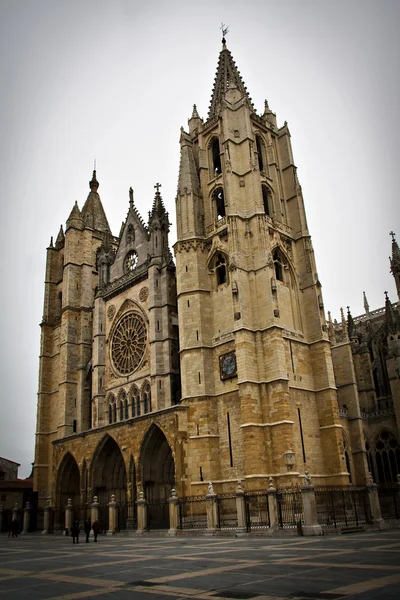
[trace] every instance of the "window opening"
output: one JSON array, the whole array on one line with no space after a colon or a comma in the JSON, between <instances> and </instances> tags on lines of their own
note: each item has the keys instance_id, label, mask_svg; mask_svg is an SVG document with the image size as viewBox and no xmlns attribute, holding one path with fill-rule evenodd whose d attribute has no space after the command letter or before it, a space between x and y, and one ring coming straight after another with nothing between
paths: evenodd
<instances>
[{"instance_id":1,"label":"window opening","mask_svg":"<svg viewBox=\"0 0 400 600\"><path fill-rule=\"evenodd\" d=\"M143 392L143 394L144 414L146 414L151 411L151 388L149 383L146 383Z\"/></svg>"},{"instance_id":2,"label":"window opening","mask_svg":"<svg viewBox=\"0 0 400 600\"><path fill-rule=\"evenodd\" d=\"M265 214L268 216L272 215L271 214L271 209L272 205L271 198L271 193L268 187L263 185L262 188L263 205Z\"/></svg>"},{"instance_id":3,"label":"window opening","mask_svg":"<svg viewBox=\"0 0 400 600\"><path fill-rule=\"evenodd\" d=\"M215 267L217 279L217 284L218 286L226 283L227 281L227 276L226 261L225 257L221 254L217 254L217 258L216 260Z\"/></svg>"},{"instance_id":4,"label":"window opening","mask_svg":"<svg viewBox=\"0 0 400 600\"><path fill-rule=\"evenodd\" d=\"M280 253L278 249L275 249L273 253L273 258L275 270L275 275L276 279L283 282L284 281L283 276L283 266L281 257Z\"/></svg>"},{"instance_id":5,"label":"window opening","mask_svg":"<svg viewBox=\"0 0 400 600\"><path fill-rule=\"evenodd\" d=\"M232 444L231 435L230 420L230 416L228 411L227 414L227 422L228 436L229 444L230 462L230 466L233 467L233 463Z\"/></svg>"},{"instance_id":6,"label":"window opening","mask_svg":"<svg viewBox=\"0 0 400 600\"><path fill-rule=\"evenodd\" d=\"M212 153L213 173L215 177L222 173L221 164L220 150L219 141L217 137L214 137L212 143L212 148L211 146Z\"/></svg>"},{"instance_id":7,"label":"window opening","mask_svg":"<svg viewBox=\"0 0 400 600\"><path fill-rule=\"evenodd\" d=\"M74 418L72 425L74 434L75 432L76 434L77 428L77 421Z\"/></svg>"},{"instance_id":8,"label":"window opening","mask_svg":"<svg viewBox=\"0 0 400 600\"><path fill-rule=\"evenodd\" d=\"M392 433L384 429L380 434L375 445L375 459L377 468L378 480L379 484L394 482L397 480L397 476L400 472L400 448L396 438Z\"/></svg>"},{"instance_id":9,"label":"window opening","mask_svg":"<svg viewBox=\"0 0 400 600\"><path fill-rule=\"evenodd\" d=\"M260 136L256 135L256 145L258 157L258 164L260 172L264 172L263 150L263 145Z\"/></svg>"}]
</instances>

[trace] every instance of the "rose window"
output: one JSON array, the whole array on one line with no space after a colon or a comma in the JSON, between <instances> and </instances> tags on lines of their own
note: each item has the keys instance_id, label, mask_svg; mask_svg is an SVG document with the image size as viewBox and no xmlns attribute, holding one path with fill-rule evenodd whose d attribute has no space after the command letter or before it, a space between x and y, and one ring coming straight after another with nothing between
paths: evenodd
<instances>
[{"instance_id":1,"label":"rose window","mask_svg":"<svg viewBox=\"0 0 400 600\"><path fill-rule=\"evenodd\" d=\"M137 313L132 312L125 315L119 322L116 328L112 339L111 352L114 365L121 375L128 375L134 372L141 362L145 352L147 335L146 326L141 316Z\"/></svg>"},{"instance_id":2,"label":"rose window","mask_svg":"<svg viewBox=\"0 0 400 600\"><path fill-rule=\"evenodd\" d=\"M137 253L133 250L126 255L124 262L124 268L125 272L129 272L133 271L136 267L138 262L138 257Z\"/></svg>"}]
</instances>

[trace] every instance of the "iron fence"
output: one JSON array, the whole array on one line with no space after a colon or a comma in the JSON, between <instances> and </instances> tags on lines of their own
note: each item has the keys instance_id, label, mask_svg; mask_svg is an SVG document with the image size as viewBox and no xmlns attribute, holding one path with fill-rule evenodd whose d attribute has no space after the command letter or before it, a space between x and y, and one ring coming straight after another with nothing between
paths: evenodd
<instances>
[{"instance_id":1,"label":"iron fence","mask_svg":"<svg viewBox=\"0 0 400 600\"><path fill-rule=\"evenodd\" d=\"M120 531L128 529L137 529L137 507L134 501L129 501L127 502L117 502L116 510L117 512L117 523L116 527L117 531Z\"/></svg>"},{"instance_id":2,"label":"iron fence","mask_svg":"<svg viewBox=\"0 0 400 600\"><path fill-rule=\"evenodd\" d=\"M282 529L290 529L299 528L304 522L304 518L302 497L300 488L285 488L277 491L276 498L277 496L278 515L279 527Z\"/></svg>"},{"instance_id":3,"label":"iron fence","mask_svg":"<svg viewBox=\"0 0 400 600\"><path fill-rule=\"evenodd\" d=\"M378 488L378 492L381 511L381 515L384 520L395 520L400 519L400 491L398 486L394 485L392 486L382 486Z\"/></svg>"},{"instance_id":4,"label":"iron fence","mask_svg":"<svg viewBox=\"0 0 400 600\"><path fill-rule=\"evenodd\" d=\"M244 498L245 502L246 518L247 531L266 529L270 526L270 516L269 511L268 496L265 491L256 491L254 492L246 493Z\"/></svg>"},{"instance_id":5,"label":"iron fence","mask_svg":"<svg viewBox=\"0 0 400 600\"><path fill-rule=\"evenodd\" d=\"M238 526L238 518L237 514L236 493L230 493L228 494L220 494L217 496L218 520L217 526L222 530L232 529L236 529Z\"/></svg>"},{"instance_id":6,"label":"iron fence","mask_svg":"<svg viewBox=\"0 0 400 600\"><path fill-rule=\"evenodd\" d=\"M368 496L368 489L365 487L352 487L348 486L338 487L330 487L315 487L315 496L318 519L318 523L325 529L339 529L345 527L357 526L369 523L372 521Z\"/></svg>"},{"instance_id":7,"label":"iron fence","mask_svg":"<svg viewBox=\"0 0 400 600\"><path fill-rule=\"evenodd\" d=\"M193 496L191 497L187 497L179 501L178 506L178 516L179 518L178 529L185 530L203 530L207 529L207 517L206 500L205 496Z\"/></svg>"},{"instance_id":8,"label":"iron fence","mask_svg":"<svg viewBox=\"0 0 400 600\"><path fill-rule=\"evenodd\" d=\"M147 526L148 530L166 529L169 528L169 504L167 500L163 500L147 503Z\"/></svg>"}]
</instances>

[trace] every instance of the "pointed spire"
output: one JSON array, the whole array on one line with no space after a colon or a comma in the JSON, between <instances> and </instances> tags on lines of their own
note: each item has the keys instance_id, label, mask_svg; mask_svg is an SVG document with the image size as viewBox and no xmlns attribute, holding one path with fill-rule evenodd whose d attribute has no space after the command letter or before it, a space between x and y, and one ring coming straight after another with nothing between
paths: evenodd
<instances>
[{"instance_id":1,"label":"pointed spire","mask_svg":"<svg viewBox=\"0 0 400 600\"><path fill-rule=\"evenodd\" d=\"M97 191L99 186L99 183L96 176L96 169L93 172L92 180L89 182L90 192L84 205L81 213L84 222L87 227L103 232L110 228L100 197Z\"/></svg>"},{"instance_id":2,"label":"pointed spire","mask_svg":"<svg viewBox=\"0 0 400 600\"><path fill-rule=\"evenodd\" d=\"M355 333L354 321L350 311L350 307L348 305L347 308L347 324L348 334L349 338L350 338L354 337Z\"/></svg>"},{"instance_id":3,"label":"pointed spire","mask_svg":"<svg viewBox=\"0 0 400 600\"><path fill-rule=\"evenodd\" d=\"M53 236L51 236L50 241L49 248L53 248Z\"/></svg>"},{"instance_id":4,"label":"pointed spire","mask_svg":"<svg viewBox=\"0 0 400 600\"><path fill-rule=\"evenodd\" d=\"M55 246L57 249L62 247L63 245L64 247L65 239L62 223L56 240Z\"/></svg>"},{"instance_id":5,"label":"pointed spire","mask_svg":"<svg viewBox=\"0 0 400 600\"><path fill-rule=\"evenodd\" d=\"M363 291L363 297L364 309L367 316L369 316L370 312L369 310L369 306L366 295L365 291Z\"/></svg>"},{"instance_id":6,"label":"pointed spire","mask_svg":"<svg viewBox=\"0 0 400 600\"><path fill-rule=\"evenodd\" d=\"M388 293L389 292L385 291L385 320L388 326L390 332L396 332L398 328L397 319L397 317L389 298Z\"/></svg>"},{"instance_id":7,"label":"pointed spire","mask_svg":"<svg viewBox=\"0 0 400 600\"><path fill-rule=\"evenodd\" d=\"M194 119L199 119L200 117L197 110L196 104L193 105L193 110L191 118Z\"/></svg>"},{"instance_id":8,"label":"pointed spire","mask_svg":"<svg viewBox=\"0 0 400 600\"><path fill-rule=\"evenodd\" d=\"M220 52L216 76L214 82L208 118L211 118L217 114L222 102L225 98L225 94L228 89L234 87L238 89L246 100L252 112L254 112L254 106L245 86L235 62L230 52L226 47L225 38L222 41L223 44L222 51Z\"/></svg>"},{"instance_id":9,"label":"pointed spire","mask_svg":"<svg viewBox=\"0 0 400 600\"><path fill-rule=\"evenodd\" d=\"M68 218L66 222L66 230L73 226L74 227L78 229L83 229L84 227L84 223L80 209L79 209L77 201L75 201L75 203Z\"/></svg>"},{"instance_id":10,"label":"pointed spire","mask_svg":"<svg viewBox=\"0 0 400 600\"><path fill-rule=\"evenodd\" d=\"M154 220L155 217L161 218L167 214L164 206L162 198L160 193L159 188L162 187L160 183L156 183L154 186L156 192L153 203L152 210L149 214L149 223Z\"/></svg>"},{"instance_id":11,"label":"pointed spire","mask_svg":"<svg viewBox=\"0 0 400 600\"><path fill-rule=\"evenodd\" d=\"M341 316L341 321L343 336L343 341L349 341L348 334L346 318L345 317L343 308L341 306L340 310Z\"/></svg>"}]
</instances>

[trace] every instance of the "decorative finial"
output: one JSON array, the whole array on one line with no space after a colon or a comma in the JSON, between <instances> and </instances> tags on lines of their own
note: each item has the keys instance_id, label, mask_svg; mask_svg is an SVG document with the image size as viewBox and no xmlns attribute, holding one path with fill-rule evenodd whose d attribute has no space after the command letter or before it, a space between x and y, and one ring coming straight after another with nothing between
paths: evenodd
<instances>
[{"instance_id":1,"label":"decorative finial","mask_svg":"<svg viewBox=\"0 0 400 600\"><path fill-rule=\"evenodd\" d=\"M385 296L385 301L388 302L389 300L388 292L386 291L384 292Z\"/></svg>"},{"instance_id":2,"label":"decorative finial","mask_svg":"<svg viewBox=\"0 0 400 600\"><path fill-rule=\"evenodd\" d=\"M396 242L395 235L396 234L392 231L390 231L389 234L390 235L392 236L392 242Z\"/></svg>"},{"instance_id":3,"label":"decorative finial","mask_svg":"<svg viewBox=\"0 0 400 600\"><path fill-rule=\"evenodd\" d=\"M133 189L131 186L129 189L129 202L131 209L133 206Z\"/></svg>"},{"instance_id":4,"label":"decorative finial","mask_svg":"<svg viewBox=\"0 0 400 600\"><path fill-rule=\"evenodd\" d=\"M222 43L225 48L225 46L226 42L225 37L228 33L229 31L229 26L227 26L223 23L221 21L221 26L220 28L222 32Z\"/></svg>"},{"instance_id":5,"label":"decorative finial","mask_svg":"<svg viewBox=\"0 0 400 600\"><path fill-rule=\"evenodd\" d=\"M90 190L93 192L97 192L97 190L99 186L99 182L97 181L96 174L96 169L94 169L93 172L92 180L89 183Z\"/></svg>"}]
</instances>

